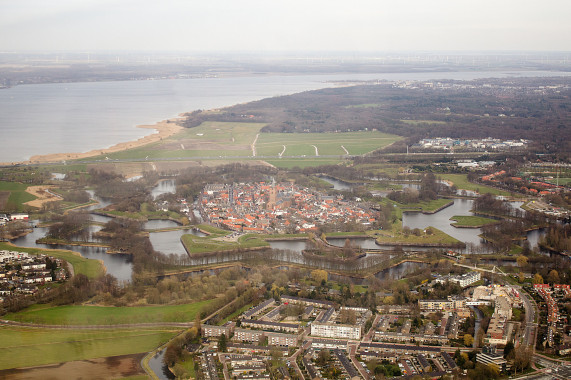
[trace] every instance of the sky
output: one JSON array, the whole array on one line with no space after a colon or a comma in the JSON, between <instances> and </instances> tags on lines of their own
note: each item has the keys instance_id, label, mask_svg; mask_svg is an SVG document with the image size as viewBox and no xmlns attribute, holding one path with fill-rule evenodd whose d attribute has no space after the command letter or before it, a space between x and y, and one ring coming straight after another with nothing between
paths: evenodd
<instances>
[{"instance_id":1,"label":"sky","mask_svg":"<svg viewBox=\"0 0 571 380\"><path fill-rule=\"evenodd\" d=\"M476 51L480 50L541 51L571 51L571 0L355 0L351 1L329 0L60 0L0 0L0 51L186 51L219 52L248 51L252 52L325 51L379 52L388 51Z\"/></svg>"}]
</instances>

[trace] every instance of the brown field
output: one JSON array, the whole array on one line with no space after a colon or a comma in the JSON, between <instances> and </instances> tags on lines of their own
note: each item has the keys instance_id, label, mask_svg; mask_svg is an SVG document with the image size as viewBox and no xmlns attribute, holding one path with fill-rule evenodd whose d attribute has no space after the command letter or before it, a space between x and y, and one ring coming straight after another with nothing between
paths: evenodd
<instances>
[{"instance_id":1,"label":"brown field","mask_svg":"<svg viewBox=\"0 0 571 380\"><path fill-rule=\"evenodd\" d=\"M0 371L0 378L8 380L21 380L78 379L88 380L103 379L115 379L139 375L145 375L144 370L140 367L140 362L146 353L140 354L126 355L86 360L66 362L52 365L41 366L30 368L4 370Z\"/></svg>"},{"instance_id":2,"label":"brown field","mask_svg":"<svg viewBox=\"0 0 571 380\"><path fill-rule=\"evenodd\" d=\"M62 200L62 198L46 191L48 189L56 187L54 186L30 186L25 191L37 197L38 198L28 202L24 204L31 206L40 208L46 203L55 201Z\"/></svg>"}]
</instances>

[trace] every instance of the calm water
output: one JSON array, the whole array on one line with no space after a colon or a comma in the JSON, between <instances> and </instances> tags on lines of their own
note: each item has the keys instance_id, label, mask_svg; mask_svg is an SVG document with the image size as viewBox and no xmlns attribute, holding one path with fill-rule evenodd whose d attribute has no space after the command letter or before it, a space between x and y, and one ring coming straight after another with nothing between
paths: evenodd
<instances>
[{"instance_id":1,"label":"calm water","mask_svg":"<svg viewBox=\"0 0 571 380\"><path fill-rule=\"evenodd\" d=\"M163 359L166 349L163 349L154 356L149 360L149 365L152 370L155 374L160 380L168 380L176 378L170 371L167 367L165 367L163 363Z\"/></svg>"},{"instance_id":2,"label":"calm water","mask_svg":"<svg viewBox=\"0 0 571 380\"><path fill-rule=\"evenodd\" d=\"M417 270L427 266L429 264L423 263L406 261L396 266L383 270L375 274L375 278L376 277L381 280L396 280L400 279L413 272Z\"/></svg>"},{"instance_id":3,"label":"calm water","mask_svg":"<svg viewBox=\"0 0 571 380\"><path fill-rule=\"evenodd\" d=\"M155 199L159 196L163 194L171 193L175 193L176 191L176 181L173 179L165 179L167 180L162 180L158 182L158 183L151 191L151 196Z\"/></svg>"},{"instance_id":4,"label":"calm water","mask_svg":"<svg viewBox=\"0 0 571 380\"><path fill-rule=\"evenodd\" d=\"M271 248L274 249L284 250L288 250L301 253L303 250L307 249L307 243L304 239L304 241L270 241L269 243Z\"/></svg>"},{"instance_id":5,"label":"calm water","mask_svg":"<svg viewBox=\"0 0 571 380\"><path fill-rule=\"evenodd\" d=\"M155 232L149 233L149 238L154 249L165 254L174 254L184 256L188 255L180 239L185 234L191 234L202 237L206 235L199 231L197 231L190 229L185 230L178 230L163 232Z\"/></svg>"},{"instance_id":6,"label":"calm water","mask_svg":"<svg viewBox=\"0 0 571 380\"><path fill-rule=\"evenodd\" d=\"M143 224L143 229L150 230L167 228L171 228L180 226L179 224L171 220L149 220Z\"/></svg>"},{"instance_id":7,"label":"calm water","mask_svg":"<svg viewBox=\"0 0 571 380\"><path fill-rule=\"evenodd\" d=\"M37 244L36 240L45 236L48 230L47 228L34 228L32 233L11 241L15 245L22 247L61 249L71 250L80 253L83 257L102 261L106 268L107 272L115 277L120 281L130 281L132 273L132 265L128 255L113 255L105 253L107 248L58 245ZM91 226L91 231L93 232L101 228L98 226Z\"/></svg>"},{"instance_id":8,"label":"calm water","mask_svg":"<svg viewBox=\"0 0 571 380\"><path fill-rule=\"evenodd\" d=\"M424 229L430 226L434 227L463 242L467 243L471 243L479 247L483 240L477 235L481 234L481 229L469 228L456 228L451 225L450 217L457 215L474 215L470 211L474 200L459 199L455 199L453 205L442 210L434 214L410 213L403 213L403 226L407 226L413 229L415 228Z\"/></svg>"},{"instance_id":9,"label":"calm water","mask_svg":"<svg viewBox=\"0 0 571 380\"><path fill-rule=\"evenodd\" d=\"M333 189L343 191L352 189L354 185L350 183L331 177L327 176L320 176L319 178L333 185Z\"/></svg>"},{"instance_id":10,"label":"calm water","mask_svg":"<svg viewBox=\"0 0 571 380\"><path fill-rule=\"evenodd\" d=\"M25 85L0 90L0 125L3 141L10 141L0 152L0 162L19 161L27 159L33 155L66 152L81 152L108 147L121 142L130 141L149 134L154 131L136 128L136 125L149 124L195 110L217 108L270 97L333 86L329 81L354 80L414 80L451 79L466 80L489 77L554 76L571 75L570 73L550 72L512 72L395 73L244 77L108 82Z\"/></svg>"}]
</instances>

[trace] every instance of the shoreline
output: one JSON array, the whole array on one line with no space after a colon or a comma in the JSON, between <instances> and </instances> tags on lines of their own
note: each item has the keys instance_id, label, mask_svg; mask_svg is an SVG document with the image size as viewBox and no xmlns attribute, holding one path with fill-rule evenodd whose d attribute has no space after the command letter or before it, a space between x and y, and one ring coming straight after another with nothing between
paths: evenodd
<instances>
[{"instance_id":1,"label":"shoreline","mask_svg":"<svg viewBox=\"0 0 571 380\"><path fill-rule=\"evenodd\" d=\"M52 163L60 162L70 160L82 159L99 156L106 154L114 153L130 149L137 148L156 142L169 137L185 129L177 123L185 118L181 114L177 117L163 120L151 125L137 125L136 128L149 129L154 129L155 132L136 140L118 143L108 148L96 149L81 153L75 152L54 153L50 154L32 156L29 160L25 161L0 163L0 166L25 165Z\"/></svg>"}]
</instances>

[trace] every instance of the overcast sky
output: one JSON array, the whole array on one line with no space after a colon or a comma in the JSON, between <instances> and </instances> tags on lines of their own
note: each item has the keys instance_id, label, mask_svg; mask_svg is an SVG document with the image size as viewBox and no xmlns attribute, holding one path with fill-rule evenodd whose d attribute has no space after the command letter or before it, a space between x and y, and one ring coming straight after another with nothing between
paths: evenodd
<instances>
[{"instance_id":1,"label":"overcast sky","mask_svg":"<svg viewBox=\"0 0 571 380\"><path fill-rule=\"evenodd\" d=\"M548 50L571 51L571 0L358 0L348 1L326 0L69 0L0 0L0 50L115 50L222 51L355 51L484 50Z\"/></svg>"}]
</instances>

